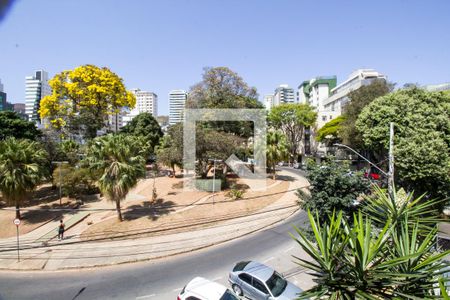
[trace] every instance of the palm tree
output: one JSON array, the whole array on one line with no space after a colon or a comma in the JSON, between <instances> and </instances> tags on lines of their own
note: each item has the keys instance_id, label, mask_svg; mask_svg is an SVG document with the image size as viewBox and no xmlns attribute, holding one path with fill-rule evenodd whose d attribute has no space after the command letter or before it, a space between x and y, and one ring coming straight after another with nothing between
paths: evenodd
<instances>
[{"instance_id":1,"label":"palm tree","mask_svg":"<svg viewBox=\"0 0 450 300\"><path fill-rule=\"evenodd\" d=\"M47 152L36 142L28 140L18 140L14 138L9 138L0 142L0 190L3 196L10 205L15 205L16 209L16 218L20 218L20 212L19 208L21 203L25 200L27 196L41 181L45 173L45 165L47 161Z\"/></svg>"},{"instance_id":2,"label":"palm tree","mask_svg":"<svg viewBox=\"0 0 450 300\"><path fill-rule=\"evenodd\" d=\"M269 131L267 135L266 158L268 166L273 169L273 178L275 181L276 175L276 163L286 158L289 153L288 149L288 145L286 137L282 132L277 130L275 131Z\"/></svg>"},{"instance_id":3,"label":"palm tree","mask_svg":"<svg viewBox=\"0 0 450 300\"><path fill-rule=\"evenodd\" d=\"M115 203L119 221L123 221L120 204L126 196L131 188L137 184L138 179L145 176L145 161L140 148L141 144L132 137L123 135L110 135L94 139L89 147L86 160L90 167L97 170L100 170L101 174L97 182L100 189L107 199Z\"/></svg>"}]
</instances>

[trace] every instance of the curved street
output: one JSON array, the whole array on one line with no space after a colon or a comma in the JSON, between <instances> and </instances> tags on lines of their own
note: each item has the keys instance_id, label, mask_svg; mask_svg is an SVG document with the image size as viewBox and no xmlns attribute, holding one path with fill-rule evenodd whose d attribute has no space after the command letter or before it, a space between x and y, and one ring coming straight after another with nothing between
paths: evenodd
<instances>
[{"instance_id":1,"label":"curved street","mask_svg":"<svg viewBox=\"0 0 450 300\"><path fill-rule=\"evenodd\" d=\"M0 272L0 299L141 299L176 299L177 294L186 283L195 276L202 276L226 285L228 272L237 261L246 260L256 260L266 264L285 274L286 277L302 288L307 288L311 286L311 277L303 272L305 271L293 262L293 255L302 257L306 256L288 234L293 231L293 226L303 226L307 219L306 214L302 210L280 223L253 234L201 250L166 258L145 262L118 265L107 267L65 271L46 272L36 271L21 272L5 271ZM287 168L281 169L302 176L302 171ZM180 241L181 248L186 241Z\"/></svg>"}]
</instances>

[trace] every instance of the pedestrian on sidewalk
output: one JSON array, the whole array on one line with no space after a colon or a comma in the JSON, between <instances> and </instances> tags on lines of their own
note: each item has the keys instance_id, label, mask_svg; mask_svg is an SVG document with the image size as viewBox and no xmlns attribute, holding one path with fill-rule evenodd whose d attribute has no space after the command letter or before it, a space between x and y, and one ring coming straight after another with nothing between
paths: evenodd
<instances>
[{"instance_id":1,"label":"pedestrian on sidewalk","mask_svg":"<svg viewBox=\"0 0 450 300\"><path fill-rule=\"evenodd\" d=\"M61 218L60 223L58 227L58 239L61 240L64 238L65 224L64 224L62 219Z\"/></svg>"}]
</instances>

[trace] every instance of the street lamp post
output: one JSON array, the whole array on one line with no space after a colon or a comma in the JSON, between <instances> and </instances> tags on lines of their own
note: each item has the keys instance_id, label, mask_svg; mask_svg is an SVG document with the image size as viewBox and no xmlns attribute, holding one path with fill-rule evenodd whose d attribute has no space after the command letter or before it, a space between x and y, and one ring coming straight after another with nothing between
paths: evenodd
<instances>
[{"instance_id":1,"label":"street lamp post","mask_svg":"<svg viewBox=\"0 0 450 300\"><path fill-rule=\"evenodd\" d=\"M387 178L388 182L388 193L391 198L394 199L394 152L393 154L394 142L393 140L394 136L394 124L392 121L390 124L390 129L389 152L389 169L388 173L387 173L381 169L374 163L370 161L355 150L352 148L346 145L337 143L333 144L336 146L345 148L351 151L367 162L378 170Z\"/></svg>"},{"instance_id":2,"label":"street lamp post","mask_svg":"<svg viewBox=\"0 0 450 300\"><path fill-rule=\"evenodd\" d=\"M213 158L214 159L209 159L209 161L213 161L213 171L214 169L213 174L213 193L212 197L213 205L215 204L215 178L216 166L216 162L222 162L222 160L218 160Z\"/></svg>"},{"instance_id":3,"label":"street lamp post","mask_svg":"<svg viewBox=\"0 0 450 300\"><path fill-rule=\"evenodd\" d=\"M62 164L67 164L70 162L66 161L52 161L53 164L57 164L59 169L59 190L60 206L62 206L62 170L61 168Z\"/></svg>"}]
</instances>

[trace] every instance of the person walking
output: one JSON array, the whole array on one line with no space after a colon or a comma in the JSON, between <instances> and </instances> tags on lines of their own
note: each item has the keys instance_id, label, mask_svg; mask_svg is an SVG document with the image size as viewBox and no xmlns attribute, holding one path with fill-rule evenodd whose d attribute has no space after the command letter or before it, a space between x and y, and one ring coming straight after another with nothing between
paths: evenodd
<instances>
[{"instance_id":1,"label":"person walking","mask_svg":"<svg viewBox=\"0 0 450 300\"><path fill-rule=\"evenodd\" d=\"M61 240L64 238L65 224L64 225L63 220L60 220L60 223L58 227L58 239Z\"/></svg>"}]
</instances>

